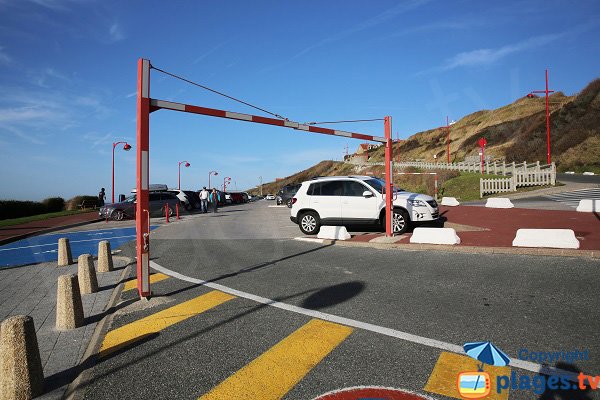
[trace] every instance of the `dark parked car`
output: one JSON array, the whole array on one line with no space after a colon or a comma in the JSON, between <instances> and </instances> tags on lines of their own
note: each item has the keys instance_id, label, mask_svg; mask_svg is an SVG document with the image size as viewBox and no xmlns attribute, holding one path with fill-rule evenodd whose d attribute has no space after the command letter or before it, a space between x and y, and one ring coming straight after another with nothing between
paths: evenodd
<instances>
[{"instance_id":1,"label":"dark parked car","mask_svg":"<svg viewBox=\"0 0 600 400\"><path fill-rule=\"evenodd\" d=\"M200 209L201 207L201 203L199 195L199 193L197 192L185 190L184 192L187 197L188 197L189 201L190 204L193 209Z\"/></svg>"},{"instance_id":2,"label":"dark parked car","mask_svg":"<svg viewBox=\"0 0 600 400\"><path fill-rule=\"evenodd\" d=\"M278 205L285 204L290 208L292 207L291 200L293 196L294 196L301 186L301 184L291 184L283 187L277 194L276 200Z\"/></svg>"},{"instance_id":3,"label":"dark parked car","mask_svg":"<svg viewBox=\"0 0 600 400\"><path fill-rule=\"evenodd\" d=\"M124 200L123 202L108 204L99 209L99 217L104 219L109 218L116 220L122 220L126 218L135 218L136 208L136 195L132 195ZM160 217L165 215L165 204L169 204L169 215L172 216L175 214L175 208L177 204L181 204L180 200L173 193L160 191L151 191L149 194L149 206L150 216L156 216Z\"/></svg>"},{"instance_id":4,"label":"dark parked car","mask_svg":"<svg viewBox=\"0 0 600 400\"><path fill-rule=\"evenodd\" d=\"M228 194L230 194L232 201L233 204L239 204L244 203L246 202L241 192L231 192Z\"/></svg>"}]
</instances>

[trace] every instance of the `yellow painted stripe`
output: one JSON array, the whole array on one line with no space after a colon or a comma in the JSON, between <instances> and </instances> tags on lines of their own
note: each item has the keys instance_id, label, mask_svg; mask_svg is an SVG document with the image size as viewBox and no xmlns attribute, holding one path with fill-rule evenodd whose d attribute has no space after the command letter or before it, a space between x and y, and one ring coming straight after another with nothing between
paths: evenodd
<instances>
[{"instance_id":1,"label":"yellow painted stripe","mask_svg":"<svg viewBox=\"0 0 600 400\"><path fill-rule=\"evenodd\" d=\"M477 372L480 364L477 360L467 356L442 351L424 389L426 391L458 399L463 399L458 390L458 385L457 385L459 374L465 372ZM485 400L507 400L509 396L509 390L507 389L497 393L496 381L498 376L510 376L511 372L510 367L496 367L488 365L484 365L484 372L488 373L490 377L490 393L485 398Z\"/></svg>"},{"instance_id":2,"label":"yellow painted stripe","mask_svg":"<svg viewBox=\"0 0 600 400\"><path fill-rule=\"evenodd\" d=\"M281 399L292 388L313 368L351 334L353 329L345 326L321 320L313 319L224 381L199 399L206 400L254 399L268 400Z\"/></svg>"},{"instance_id":3,"label":"yellow painted stripe","mask_svg":"<svg viewBox=\"0 0 600 400\"><path fill-rule=\"evenodd\" d=\"M164 310L139 320L118 328L107 333L101 346L99 353L100 358L120 348L159 332L168 327L204 312L236 297L219 291L212 291L208 293Z\"/></svg>"},{"instance_id":4,"label":"yellow painted stripe","mask_svg":"<svg viewBox=\"0 0 600 400\"><path fill-rule=\"evenodd\" d=\"M156 273L151 275L150 274L149 281L150 279L150 284L156 283L169 278L169 276L161 273ZM133 280L126 281L123 288L123 292L126 291L130 290L137 289L137 279L133 279Z\"/></svg>"}]
</instances>

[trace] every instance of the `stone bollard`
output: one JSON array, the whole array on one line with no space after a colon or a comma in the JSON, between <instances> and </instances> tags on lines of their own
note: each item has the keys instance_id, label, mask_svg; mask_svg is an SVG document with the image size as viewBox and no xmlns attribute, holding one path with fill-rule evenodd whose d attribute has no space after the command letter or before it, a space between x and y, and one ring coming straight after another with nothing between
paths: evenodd
<instances>
[{"instance_id":1,"label":"stone bollard","mask_svg":"<svg viewBox=\"0 0 600 400\"><path fill-rule=\"evenodd\" d=\"M93 255L89 254L83 254L78 257L78 279L80 294L89 294L94 293L98 291L98 284L96 274L94 267Z\"/></svg>"},{"instance_id":2,"label":"stone bollard","mask_svg":"<svg viewBox=\"0 0 600 400\"><path fill-rule=\"evenodd\" d=\"M58 278L57 293L56 318L56 329L63 330L73 329L82 326L84 322L83 306L82 304L77 275L73 274L71 275L63 275Z\"/></svg>"},{"instance_id":3,"label":"stone bollard","mask_svg":"<svg viewBox=\"0 0 600 400\"><path fill-rule=\"evenodd\" d=\"M98 272L109 272L114 270L110 242L105 240L99 242L98 251Z\"/></svg>"},{"instance_id":4,"label":"stone bollard","mask_svg":"<svg viewBox=\"0 0 600 400\"><path fill-rule=\"evenodd\" d=\"M60 238L58 244L58 266L67 266L73 264L72 255L68 238Z\"/></svg>"},{"instance_id":5,"label":"stone bollard","mask_svg":"<svg viewBox=\"0 0 600 400\"><path fill-rule=\"evenodd\" d=\"M44 376L33 319L29 316L19 315L4 320L0 326L0 399L20 400L32 399L43 394Z\"/></svg>"}]
</instances>

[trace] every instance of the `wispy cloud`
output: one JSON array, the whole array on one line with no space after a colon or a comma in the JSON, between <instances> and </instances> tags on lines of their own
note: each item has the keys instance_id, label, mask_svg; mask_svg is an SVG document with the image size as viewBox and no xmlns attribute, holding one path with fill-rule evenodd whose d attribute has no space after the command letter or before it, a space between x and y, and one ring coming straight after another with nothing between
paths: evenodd
<instances>
[{"instance_id":1,"label":"wispy cloud","mask_svg":"<svg viewBox=\"0 0 600 400\"><path fill-rule=\"evenodd\" d=\"M11 126L6 126L6 129L10 132L32 144L39 145L45 145L46 143L42 140L35 136L31 134L26 133L21 130Z\"/></svg>"},{"instance_id":2,"label":"wispy cloud","mask_svg":"<svg viewBox=\"0 0 600 400\"><path fill-rule=\"evenodd\" d=\"M421 75L433 72L441 72L463 67L470 67L490 65L495 63L508 56L513 54L542 47L558 40L576 36L597 26L600 25L600 22L593 21L586 24L582 24L573 29L561 32L532 37L519 42L495 48L485 48L461 52L449 58L441 65L418 73L417 75Z\"/></svg>"},{"instance_id":3,"label":"wispy cloud","mask_svg":"<svg viewBox=\"0 0 600 400\"><path fill-rule=\"evenodd\" d=\"M43 88L49 88L51 84L49 81L56 80L60 81L61 84L73 82L70 78L56 70L52 68L46 68L40 71L33 71L29 73L32 79L37 85Z\"/></svg>"},{"instance_id":4,"label":"wispy cloud","mask_svg":"<svg viewBox=\"0 0 600 400\"><path fill-rule=\"evenodd\" d=\"M196 64L205 59L209 56L225 46L229 43L235 39L231 38L227 40L218 44L202 54L195 59L192 63L192 64Z\"/></svg>"},{"instance_id":5,"label":"wispy cloud","mask_svg":"<svg viewBox=\"0 0 600 400\"><path fill-rule=\"evenodd\" d=\"M27 0L31 2L42 7L58 11L62 11L67 10L69 9L68 5L69 3L73 3L74 0Z\"/></svg>"},{"instance_id":6,"label":"wispy cloud","mask_svg":"<svg viewBox=\"0 0 600 400\"><path fill-rule=\"evenodd\" d=\"M12 63L12 57L9 56L4 49L4 47L0 46L0 65L7 65L11 63Z\"/></svg>"},{"instance_id":7,"label":"wispy cloud","mask_svg":"<svg viewBox=\"0 0 600 400\"><path fill-rule=\"evenodd\" d=\"M119 23L115 22L114 22L110 25L109 30L109 37L111 41L112 42L116 42L125 39L125 35Z\"/></svg>"},{"instance_id":8,"label":"wispy cloud","mask_svg":"<svg viewBox=\"0 0 600 400\"><path fill-rule=\"evenodd\" d=\"M406 1L382 12L360 23L353 27L337 33L303 49L294 55L288 60L265 69L264 72L270 71L276 69L293 61L318 48L335 43L359 32L372 28L389 21L401 14L413 10L430 2L433 0L409 0L411 1Z\"/></svg>"}]
</instances>

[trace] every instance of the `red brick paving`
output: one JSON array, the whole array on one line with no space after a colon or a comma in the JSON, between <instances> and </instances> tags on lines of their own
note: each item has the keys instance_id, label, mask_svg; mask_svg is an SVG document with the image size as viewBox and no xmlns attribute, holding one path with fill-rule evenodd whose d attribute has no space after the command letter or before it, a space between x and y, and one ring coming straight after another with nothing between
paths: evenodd
<instances>
[{"instance_id":1,"label":"red brick paving","mask_svg":"<svg viewBox=\"0 0 600 400\"><path fill-rule=\"evenodd\" d=\"M519 228L544 229L572 229L580 242L580 248L586 250L600 250L600 215L593 213L584 213L572 211L541 210L516 208L508 209L497 209L474 206L445 207L441 205L440 214L448 220L446 222L472 226L490 229L485 231L477 231L457 232L462 241L460 245L467 246L496 247L512 247L512 242ZM375 235L363 235L351 238L352 241L369 241Z\"/></svg>"},{"instance_id":2,"label":"red brick paving","mask_svg":"<svg viewBox=\"0 0 600 400\"><path fill-rule=\"evenodd\" d=\"M0 228L0 243L5 243L38 233L76 224L88 222L92 222L98 220L98 210L84 213L52 218L44 220L36 221L23 224L5 227Z\"/></svg>"}]
</instances>

